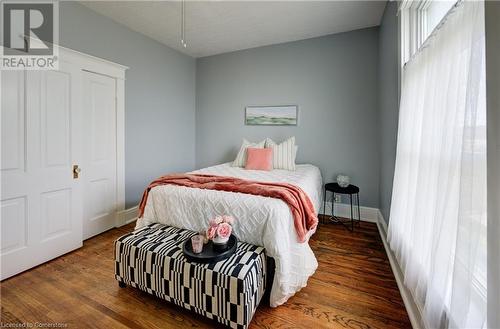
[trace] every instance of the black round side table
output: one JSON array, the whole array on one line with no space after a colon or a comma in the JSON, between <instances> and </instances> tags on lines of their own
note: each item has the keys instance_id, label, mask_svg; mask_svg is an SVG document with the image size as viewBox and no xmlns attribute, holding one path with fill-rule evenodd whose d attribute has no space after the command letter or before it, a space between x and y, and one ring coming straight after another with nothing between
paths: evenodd
<instances>
[{"instance_id":1,"label":"black round side table","mask_svg":"<svg viewBox=\"0 0 500 329\"><path fill-rule=\"evenodd\" d=\"M336 217L334 213L335 197L336 194L344 194L349 195L350 201L351 219L350 221L351 226L350 231L353 231L354 227L354 221L355 219L353 215L353 195L355 195L357 203L358 215L357 221L360 222L360 217L359 194L359 187L353 185L349 185L346 187L342 187L336 183L327 183L324 187L324 210L323 212L326 217L326 191L332 192L332 206L330 220L335 223L342 223L349 231L349 227L345 224L350 222L349 221L344 221L337 217Z\"/></svg>"}]
</instances>

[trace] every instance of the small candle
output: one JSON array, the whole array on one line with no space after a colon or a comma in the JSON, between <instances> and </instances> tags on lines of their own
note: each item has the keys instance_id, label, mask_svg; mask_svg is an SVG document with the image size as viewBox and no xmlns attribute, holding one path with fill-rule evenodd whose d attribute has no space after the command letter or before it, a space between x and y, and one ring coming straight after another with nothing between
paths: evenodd
<instances>
[{"instance_id":1,"label":"small candle","mask_svg":"<svg viewBox=\"0 0 500 329\"><path fill-rule=\"evenodd\" d=\"M196 235L191 238L192 245L192 249L194 253L201 253L203 246L204 239L202 235Z\"/></svg>"}]
</instances>

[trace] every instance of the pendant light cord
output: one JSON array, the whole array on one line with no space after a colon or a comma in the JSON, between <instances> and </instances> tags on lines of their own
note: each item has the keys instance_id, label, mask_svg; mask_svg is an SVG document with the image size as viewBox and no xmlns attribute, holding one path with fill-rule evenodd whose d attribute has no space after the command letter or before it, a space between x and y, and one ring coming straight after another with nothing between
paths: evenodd
<instances>
[{"instance_id":1,"label":"pendant light cord","mask_svg":"<svg viewBox=\"0 0 500 329\"><path fill-rule=\"evenodd\" d=\"M185 0L182 0L181 5L181 43L184 48L188 47L187 46L185 35Z\"/></svg>"}]
</instances>

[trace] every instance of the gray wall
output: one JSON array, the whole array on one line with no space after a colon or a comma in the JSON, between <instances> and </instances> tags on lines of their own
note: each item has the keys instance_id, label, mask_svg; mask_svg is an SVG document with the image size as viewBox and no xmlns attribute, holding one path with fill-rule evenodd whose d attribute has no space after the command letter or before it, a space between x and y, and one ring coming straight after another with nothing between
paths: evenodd
<instances>
[{"instance_id":1,"label":"gray wall","mask_svg":"<svg viewBox=\"0 0 500 329\"><path fill-rule=\"evenodd\" d=\"M325 181L332 181L337 173L345 173L351 176L352 182L361 188L360 196L362 206L379 207L379 140L377 123L378 119L378 28L372 28L277 45L268 46L207 57L197 60L196 79L196 167L202 167L233 160L244 137L254 141L260 140L268 136L278 141L292 135L296 137L299 148L297 163L310 163L320 166ZM244 108L248 105L279 105L297 104L299 108L299 125L295 127L244 126Z\"/></svg>"},{"instance_id":2,"label":"gray wall","mask_svg":"<svg viewBox=\"0 0 500 329\"><path fill-rule=\"evenodd\" d=\"M379 201L380 209L387 223L389 221L389 217L396 152L399 103L398 97L398 63L397 40L398 33L397 26L397 2L388 2L385 10L379 32L379 106L380 160L380 199Z\"/></svg>"},{"instance_id":3,"label":"gray wall","mask_svg":"<svg viewBox=\"0 0 500 329\"><path fill-rule=\"evenodd\" d=\"M155 177L164 173L189 170L234 159L242 138L259 140L268 136L279 141L289 136L296 136L299 149L297 161L301 163L309 162L319 166L326 181L332 181L337 173L345 173L351 176L354 184L361 186L361 205L381 208L384 216L388 221L396 145L398 100L397 89L397 38L396 3L388 2L380 30L373 28L207 57L196 60L180 53L73 2L60 2L60 42L64 46L128 66L126 88L126 207L136 206L146 184ZM248 105L271 105L276 104L299 104L299 125L295 127L260 127L244 125L244 107Z\"/></svg>"},{"instance_id":4,"label":"gray wall","mask_svg":"<svg viewBox=\"0 0 500 329\"><path fill-rule=\"evenodd\" d=\"M76 3L68 2L60 2L60 43L64 46L131 67L126 73L125 127L126 167L126 206L131 207L137 204L146 185L154 178L168 172L192 170L195 164L195 73L196 65L195 60L127 28Z\"/></svg>"}]
</instances>

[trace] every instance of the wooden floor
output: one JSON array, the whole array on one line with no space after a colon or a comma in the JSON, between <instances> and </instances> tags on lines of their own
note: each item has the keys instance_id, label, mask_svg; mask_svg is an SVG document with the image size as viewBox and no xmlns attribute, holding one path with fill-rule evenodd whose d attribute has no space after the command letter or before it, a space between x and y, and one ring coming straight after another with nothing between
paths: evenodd
<instances>
[{"instance_id":1,"label":"wooden floor","mask_svg":"<svg viewBox=\"0 0 500 329\"><path fill-rule=\"evenodd\" d=\"M1 294L1 323L23 322L56 323L66 324L70 328L219 328L218 324L130 287L119 288L113 274L114 267L112 252L114 239L131 230L133 226L129 225L118 229L114 229L84 242L83 248L4 281L0 284ZM308 285L282 306L273 309L265 305L259 306L250 328L411 328L410 324L379 235L375 224L363 222L352 234L342 226L333 224L321 225L310 243L319 262L318 270L309 280Z\"/></svg>"}]
</instances>

